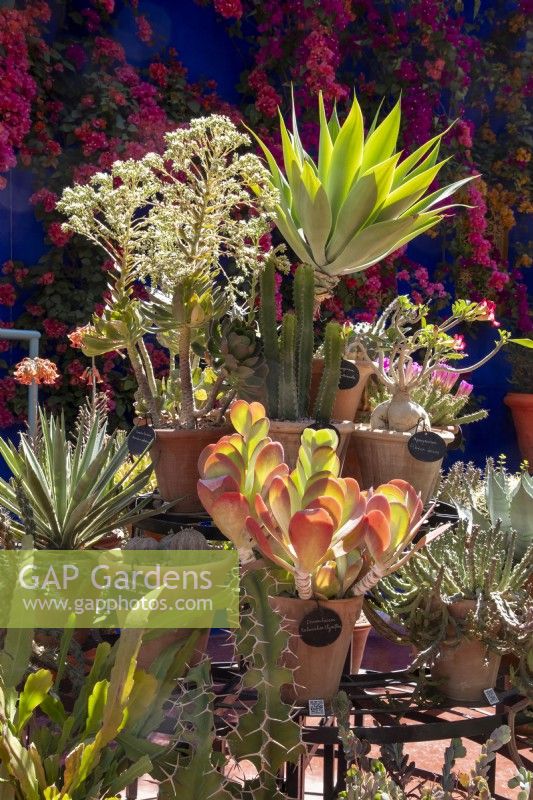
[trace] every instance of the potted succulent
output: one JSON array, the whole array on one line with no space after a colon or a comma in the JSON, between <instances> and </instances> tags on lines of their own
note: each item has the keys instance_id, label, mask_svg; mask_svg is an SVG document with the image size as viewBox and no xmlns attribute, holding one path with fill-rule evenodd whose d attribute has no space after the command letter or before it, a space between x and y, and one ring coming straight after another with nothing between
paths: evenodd
<instances>
[{"instance_id":1,"label":"potted succulent","mask_svg":"<svg viewBox=\"0 0 533 800\"><path fill-rule=\"evenodd\" d=\"M511 364L511 382L513 386L513 391L506 394L503 401L511 410L519 447L522 458L528 461L530 472L533 472L533 353L513 343L507 351L508 358ZM533 342L531 334L527 341Z\"/></svg>"},{"instance_id":2,"label":"potted succulent","mask_svg":"<svg viewBox=\"0 0 533 800\"><path fill-rule=\"evenodd\" d=\"M265 258L262 237L270 228L273 211L278 198L258 157L242 150L250 141L225 117L216 115L192 120L189 126L166 134L167 150L161 155L150 153L140 160L115 161L109 173L97 173L87 184L65 189L57 208L69 219L63 226L94 242L109 258L109 289L105 307L80 334L83 353L93 356L116 350L129 357L137 383L135 413L155 426L155 443L151 451L161 496L168 501L186 497L178 506L180 510L199 510L195 493L197 457L206 444L219 438L226 408L257 367L258 348L249 302ZM168 352L169 365L166 377L156 378L145 339L154 335Z\"/></svg>"},{"instance_id":3,"label":"potted succulent","mask_svg":"<svg viewBox=\"0 0 533 800\"><path fill-rule=\"evenodd\" d=\"M484 530L490 530L498 524L503 531L515 533L515 558L520 560L533 545L533 478L525 471L509 473L505 465L505 458L501 457L496 464L491 458L487 459L485 470L478 469L472 464L465 464L458 462L452 466L439 488L439 497L455 506L461 519L470 527L474 524Z\"/></svg>"},{"instance_id":4,"label":"potted succulent","mask_svg":"<svg viewBox=\"0 0 533 800\"><path fill-rule=\"evenodd\" d=\"M431 385L446 372L446 382L453 376L469 373L488 361L509 339L509 333L498 329L499 336L492 350L478 362L467 367L453 367L453 362L465 358L463 336L454 332L461 324L473 321L494 321L494 306L488 301L477 303L459 300L454 303L449 317L437 324L428 323L428 305L416 305L406 296L400 296L391 303L370 331L359 342L361 356L372 369L377 382L383 387L385 399L376 405L368 423L357 424L353 436L357 459L355 474L363 487L378 485L394 476L408 478L426 501L434 490L446 448L454 440L454 432L441 428L433 432L429 412L417 399L433 402ZM461 396L455 407L462 404Z\"/></svg>"},{"instance_id":5,"label":"potted succulent","mask_svg":"<svg viewBox=\"0 0 533 800\"><path fill-rule=\"evenodd\" d=\"M294 310L283 314L279 334L275 300L275 264L271 259L260 276L260 296L259 325L268 370L267 387L267 402L271 433L283 446L286 463L293 467L298 456L302 431L312 423L328 424L332 419L339 436L340 442L338 454L342 461L349 438L354 426L351 417L336 416L336 404L341 376L341 367L344 348L344 332L342 326L335 322L326 324L321 378L313 399L311 390L314 346L313 313L315 290L313 268L309 265L300 264L295 273L293 287ZM342 408L337 408L337 413L342 413Z\"/></svg>"},{"instance_id":6,"label":"potted succulent","mask_svg":"<svg viewBox=\"0 0 533 800\"><path fill-rule=\"evenodd\" d=\"M440 143L447 130L424 143L409 156L396 150L401 118L400 100L379 125L377 115L366 134L361 108L355 96L347 117L341 126L335 107L328 121L321 94L319 97L319 152L316 160L304 150L299 134L294 104L292 111L292 134L287 129L280 113L280 128L283 150L283 171L266 145L256 136L268 164L271 185L279 194L275 220L280 233L302 263L312 265L315 273L315 309L332 293L340 277L362 271L437 224L455 205L444 202L458 189L477 176L469 176L435 191L429 189L447 160L438 161Z\"/></svg>"},{"instance_id":7,"label":"potted succulent","mask_svg":"<svg viewBox=\"0 0 533 800\"><path fill-rule=\"evenodd\" d=\"M236 545L242 565L250 566L256 549L276 571L289 592L270 597L271 604L284 620L290 635L286 663L295 673L296 687L285 687L285 697L301 701L319 697L329 699L336 693L356 620L361 610L364 594L383 577L401 567L425 542L423 537L415 546L409 547L422 523L422 503L413 488L403 481L393 481L371 492L361 492L354 478L340 478L340 463L335 451L339 439L332 429L304 429L296 467L291 471L283 459L283 447L268 437L269 423L261 404L238 401L229 410L235 433L206 448L200 459L199 497L221 531ZM328 664L327 675L323 669L324 658Z\"/></svg>"},{"instance_id":8,"label":"potted succulent","mask_svg":"<svg viewBox=\"0 0 533 800\"><path fill-rule=\"evenodd\" d=\"M501 654L513 651L520 636L520 626L516 624L530 601L527 591L527 583L533 573L533 546L520 558L516 552L516 534L503 530L499 524L484 529L461 522L455 529L448 530L419 553L397 574L385 579L373 589L366 610L374 626L394 642L413 645L417 653L413 666L430 665L432 679L436 680L441 691L453 700L467 702L480 701L483 690L493 687L498 674ZM522 632L524 641L528 633L525 627Z\"/></svg>"}]
</instances>

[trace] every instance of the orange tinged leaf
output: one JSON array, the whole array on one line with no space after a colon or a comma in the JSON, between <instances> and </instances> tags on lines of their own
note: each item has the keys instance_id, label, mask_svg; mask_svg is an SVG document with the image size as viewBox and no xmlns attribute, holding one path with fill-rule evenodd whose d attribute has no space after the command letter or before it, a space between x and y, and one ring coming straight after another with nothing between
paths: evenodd
<instances>
[{"instance_id":1,"label":"orange tinged leaf","mask_svg":"<svg viewBox=\"0 0 533 800\"><path fill-rule=\"evenodd\" d=\"M292 517L289 528L289 538L297 556L299 569L311 573L325 557L329 549L334 531L334 525L330 516L324 509L307 509L296 512Z\"/></svg>"},{"instance_id":2,"label":"orange tinged leaf","mask_svg":"<svg viewBox=\"0 0 533 800\"><path fill-rule=\"evenodd\" d=\"M379 510L374 510L366 514L364 520L364 534L365 542L372 557L377 561L385 553L390 544L390 533L389 524L384 514Z\"/></svg>"}]
</instances>

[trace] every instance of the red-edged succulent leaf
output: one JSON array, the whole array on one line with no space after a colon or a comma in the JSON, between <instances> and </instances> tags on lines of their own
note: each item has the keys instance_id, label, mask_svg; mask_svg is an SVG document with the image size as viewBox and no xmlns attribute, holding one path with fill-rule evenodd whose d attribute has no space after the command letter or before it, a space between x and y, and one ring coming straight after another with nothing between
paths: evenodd
<instances>
[{"instance_id":1,"label":"red-edged succulent leaf","mask_svg":"<svg viewBox=\"0 0 533 800\"><path fill-rule=\"evenodd\" d=\"M390 545L390 532L388 520L382 512L378 510L374 510L365 515L364 520L364 535L365 543L374 560L379 560L388 549Z\"/></svg>"},{"instance_id":2,"label":"red-edged succulent leaf","mask_svg":"<svg viewBox=\"0 0 533 800\"><path fill-rule=\"evenodd\" d=\"M366 527L361 517L358 522L352 526L351 531L346 528L346 532L342 536L335 535L334 540L333 551L336 557L343 556L359 548L363 542L366 530Z\"/></svg>"},{"instance_id":3,"label":"red-edged succulent leaf","mask_svg":"<svg viewBox=\"0 0 533 800\"><path fill-rule=\"evenodd\" d=\"M256 494L254 501L254 508L256 516L261 522L265 530L275 539L281 543L288 546L289 544L288 535L280 529L269 507L268 507L260 494Z\"/></svg>"},{"instance_id":4,"label":"red-edged succulent leaf","mask_svg":"<svg viewBox=\"0 0 533 800\"><path fill-rule=\"evenodd\" d=\"M243 400L235 400L232 404L229 410L229 414L230 420L233 426L238 433L245 437L249 431L253 422L252 415L249 404Z\"/></svg>"},{"instance_id":5,"label":"red-edged succulent leaf","mask_svg":"<svg viewBox=\"0 0 533 800\"><path fill-rule=\"evenodd\" d=\"M289 477L289 468L286 464L282 463L273 469L265 479L261 485L256 487L263 497L266 497L273 481L275 477Z\"/></svg>"},{"instance_id":6,"label":"red-edged succulent leaf","mask_svg":"<svg viewBox=\"0 0 533 800\"><path fill-rule=\"evenodd\" d=\"M343 481L328 475L323 475L319 478L308 482L307 487L302 499L302 508L308 507L316 498L326 495L332 497L338 502L341 507L344 507L345 499L345 490L343 485Z\"/></svg>"},{"instance_id":7,"label":"red-edged succulent leaf","mask_svg":"<svg viewBox=\"0 0 533 800\"><path fill-rule=\"evenodd\" d=\"M316 498L307 504L306 508L324 508L330 516L334 524L335 531L341 523L342 511L341 505L333 496L324 495Z\"/></svg>"},{"instance_id":8,"label":"red-edged succulent leaf","mask_svg":"<svg viewBox=\"0 0 533 800\"><path fill-rule=\"evenodd\" d=\"M266 411L264 405L259 402L255 401L249 404L249 410L251 415L252 425L255 425L258 421L266 418Z\"/></svg>"},{"instance_id":9,"label":"red-edged succulent leaf","mask_svg":"<svg viewBox=\"0 0 533 800\"><path fill-rule=\"evenodd\" d=\"M351 516L347 518L334 534L334 541L336 542L346 537L353 532L361 522L365 514L366 508L366 502L364 497L360 496L358 501L351 511Z\"/></svg>"},{"instance_id":10,"label":"red-edged succulent leaf","mask_svg":"<svg viewBox=\"0 0 533 800\"><path fill-rule=\"evenodd\" d=\"M367 511L374 510L380 510L384 514L387 519L390 519L390 502L385 496L381 494L375 493L369 497L366 503L366 507Z\"/></svg>"},{"instance_id":11,"label":"red-edged succulent leaf","mask_svg":"<svg viewBox=\"0 0 533 800\"><path fill-rule=\"evenodd\" d=\"M343 523L354 516L354 514L360 505L362 496L358 482L354 478L349 477L338 480L343 484L346 498L343 510Z\"/></svg>"},{"instance_id":12,"label":"red-edged succulent leaf","mask_svg":"<svg viewBox=\"0 0 533 800\"><path fill-rule=\"evenodd\" d=\"M224 535L238 547L249 545L249 536L246 527L246 521L250 511L247 499L239 492L227 492L222 494L213 502L210 513L215 524Z\"/></svg>"},{"instance_id":13,"label":"red-edged succulent leaf","mask_svg":"<svg viewBox=\"0 0 533 800\"><path fill-rule=\"evenodd\" d=\"M405 493L401 488L391 483L380 484L376 489L369 490L369 497L378 494L382 495L391 501L404 502L405 500Z\"/></svg>"},{"instance_id":14,"label":"red-edged succulent leaf","mask_svg":"<svg viewBox=\"0 0 533 800\"><path fill-rule=\"evenodd\" d=\"M255 483L260 489L270 476L273 471L280 467L283 463L284 454L282 444L273 441L266 444L261 450L255 460L254 469L255 479Z\"/></svg>"},{"instance_id":15,"label":"red-edged succulent leaf","mask_svg":"<svg viewBox=\"0 0 533 800\"><path fill-rule=\"evenodd\" d=\"M235 450L235 455L231 456L225 453L214 452L209 455L204 466L204 476L207 478L213 478L228 475L234 479L240 487L244 470L244 465L239 454ZM242 465L242 468L238 462L239 458Z\"/></svg>"},{"instance_id":16,"label":"red-edged succulent leaf","mask_svg":"<svg viewBox=\"0 0 533 800\"><path fill-rule=\"evenodd\" d=\"M288 532L291 518L291 501L289 491L287 486L288 482L288 477L276 476L272 481L268 494L268 505L278 525L283 532Z\"/></svg>"},{"instance_id":17,"label":"red-edged succulent leaf","mask_svg":"<svg viewBox=\"0 0 533 800\"><path fill-rule=\"evenodd\" d=\"M272 546L270 537L266 535L260 523L250 515L246 521L246 530L250 536L255 542L262 555L280 566L292 572L294 571L294 567L275 552Z\"/></svg>"},{"instance_id":18,"label":"red-edged succulent leaf","mask_svg":"<svg viewBox=\"0 0 533 800\"><path fill-rule=\"evenodd\" d=\"M292 517L289 528L289 537L298 559L298 568L303 571L311 573L321 562L325 557L330 547L334 529L334 524L329 514L323 509L306 509L296 512Z\"/></svg>"},{"instance_id":19,"label":"red-edged succulent leaf","mask_svg":"<svg viewBox=\"0 0 533 800\"><path fill-rule=\"evenodd\" d=\"M227 475L211 479L200 479L197 483L197 493L199 498L207 513L211 515L212 504L219 496L225 492L238 491L239 487L235 480Z\"/></svg>"},{"instance_id":20,"label":"red-edged succulent leaf","mask_svg":"<svg viewBox=\"0 0 533 800\"><path fill-rule=\"evenodd\" d=\"M341 589L340 581L338 577L336 561L328 561L317 570L314 577L313 584L314 592L319 595L327 599L332 598L338 595Z\"/></svg>"},{"instance_id":21,"label":"red-edged succulent leaf","mask_svg":"<svg viewBox=\"0 0 533 800\"><path fill-rule=\"evenodd\" d=\"M403 504L395 502L390 502L390 517L391 549L395 551L407 537L410 529L410 515L407 507Z\"/></svg>"},{"instance_id":22,"label":"red-edged succulent leaf","mask_svg":"<svg viewBox=\"0 0 533 800\"><path fill-rule=\"evenodd\" d=\"M393 479L389 483L399 488L404 494L405 500L411 519L411 525L417 522L422 512L423 506L420 493L417 493L414 487L406 481L402 479Z\"/></svg>"}]
</instances>

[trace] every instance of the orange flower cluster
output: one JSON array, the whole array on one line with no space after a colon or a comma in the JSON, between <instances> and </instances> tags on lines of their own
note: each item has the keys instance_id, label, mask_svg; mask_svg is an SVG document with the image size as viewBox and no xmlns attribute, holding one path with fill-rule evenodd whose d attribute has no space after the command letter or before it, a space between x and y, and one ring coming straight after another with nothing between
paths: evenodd
<instances>
[{"instance_id":1,"label":"orange flower cluster","mask_svg":"<svg viewBox=\"0 0 533 800\"><path fill-rule=\"evenodd\" d=\"M55 364L47 359L26 357L15 366L14 377L19 384L28 385L33 383L40 384L53 384L60 378Z\"/></svg>"},{"instance_id":2,"label":"orange flower cluster","mask_svg":"<svg viewBox=\"0 0 533 800\"><path fill-rule=\"evenodd\" d=\"M72 347L80 349L83 347L83 342L84 336L93 332L95 330L91 324L87 324L77 328L68 334L68 338L72 346Z\"/></svg>"}]
</instances>

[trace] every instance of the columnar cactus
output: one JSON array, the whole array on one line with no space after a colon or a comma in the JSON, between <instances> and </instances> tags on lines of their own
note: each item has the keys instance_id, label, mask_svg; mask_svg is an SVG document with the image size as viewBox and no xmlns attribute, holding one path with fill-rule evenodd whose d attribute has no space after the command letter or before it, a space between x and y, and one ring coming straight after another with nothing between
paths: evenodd
<instances>
[{"instance_id":1,"label":"columnar cactus","mask_svg":"<svg viewBox=\"0 0 533 800\"><path fill-rule=\"evenodd\" d=\"M309 265L300 264L295 274L293 288L294 312L289 312L284 315L281 326L281 335L278 341L275 302L275 266L273 261L266 265L261 278L261 292L260 327L269 374L267 379L269 413L271 418L293 420L305 418L312 412L308 405L314 347L314 336L313 329L315 281L313 268ZM342 326L332 322L326 326L324 370L313 414L319 421L328 422L331 416L340 377L340 366L344 348L344 338Z\"/></svg>"}]
</instances>

